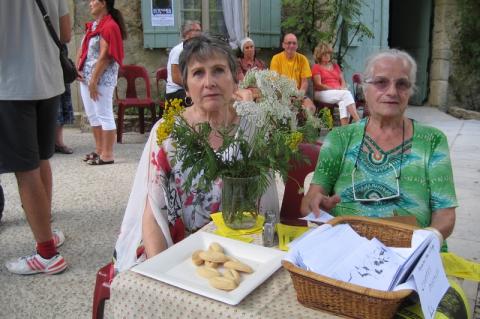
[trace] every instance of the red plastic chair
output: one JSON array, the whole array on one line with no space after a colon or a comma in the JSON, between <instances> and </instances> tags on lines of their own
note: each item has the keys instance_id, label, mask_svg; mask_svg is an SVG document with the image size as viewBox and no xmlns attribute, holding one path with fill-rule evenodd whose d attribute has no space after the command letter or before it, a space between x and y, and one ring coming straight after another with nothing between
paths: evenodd
<instances>
[{"instance_id":1,"label":"red plastic chair","mask_svg":"<svg viewBox=\"0 0 480 319\"><path fill-rule=\"evenodd\" d=\"M292 168L288 174L288 178L285 184L285 189L280 214L280 220L282 224L298 226L307 226L306 222L297 218L303 217L300 212L300 207L303 194L298 193L299 188L303 188L305 177L311 172L315 170L320 150L320 144L300 144L299 147L302 154L308 158L308 162L292 162Z\"/></svg>"},{"instance_id":2,"label":"red plastic chair","mask_svg":"<svg viewBox=\"0 0 480 319\"><path fill-rule=\"evenodd\" d=\"M115 270L114 265L112 262L100 268L100 269L97 273L94 293L93 297L92 314L92 319L102 319L104 314L105 301L110 298L110 289L111 283L115 275ZM144 246L138 247L136 252L137 258L141 256L144 252Z\"/></svg>"},{"instance_id":3,"label":"red plastic chair","mask_svg":"<svg viewBox=\"0 0 480 319\"><path fill-rule=\"evenodd\" d=\"M358 110L359 109L363 109L363 112L362 117L365 117L369 115L369 112L363 93L361 89L362 79L362 75L359 73L354 73L352 76L353 87L353 91L354 99Z\"/></svg>"},{"instance_id":4,"label":"red plastic chair","mask_svg":"<svg viewBox=\"0 0 480 319\"><path fill-rule=\"evenodd\" d=\"M124 119L125 109L132 107L139 108L140 133L145 134L144 109L146 108L150 109L152 116L152 122L155 123L156 117L155 104L151 96L150 80L147 71L144 67L136 65L124 65L120 67L118 77L126 79L127 83L125 98L119 98L118 87L115 91L116 101L118 107L117 122L117 143L122 143L122 137L124 125ZM145 87L146 98L139 98L137 94L137 87L136 85L137 79L143 79Z\"/></svg>"},{"instance_id":5,"label":"red plastic chair","mask_svg":"<svg viewBox=\"0 0 480 319\"><path fill-rule=\"evenodd\" d=\"M167 82L167 75L168 77L167 69L166 67L162 67L156 70L156 82L157 96L160 97L161 95L159 83L161 81ZM156 102L159 106L159 117L163 116L163 112L165 107L165 101L166 100L158 98L160 99Z\"/></svg>"},{"instance_id":6,"label":"red plastic chair","mask_svg":"<svg viewBox=\"0 0 480 319\"><path fill-rule=\"evenodd\" d=\"M113 263L109 263L103 267L97 272L96 281L93 299L92 314L92 319L102 319L104 314L105 301L110 298L110 286L114 276L114 267Z\"/></svg>"}]
</instances>

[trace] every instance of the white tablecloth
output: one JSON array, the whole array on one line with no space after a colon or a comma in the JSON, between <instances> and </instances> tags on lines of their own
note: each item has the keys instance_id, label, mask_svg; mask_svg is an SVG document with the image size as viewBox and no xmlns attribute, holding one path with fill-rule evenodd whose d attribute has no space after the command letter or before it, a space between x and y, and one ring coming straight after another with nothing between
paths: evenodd
<instances>
[{"instance_id":1,"label":"white tablecloth","mask_svg":"<svg viewBox=\"0 0 480 319\"><path fill-rule=\"evenodd\" d=\"M132 271L126 271L116 276L111 285L111 295L109 309L112 309L114 318L166 318L171 319L208 318L213 319L232 318L270 318L274 319L309 318L315 319L322 318L339 318L334 315L304 307L297 301L296 294L289 273L285 269L281 268L256 289L239 304L235 306L228 305L138 274ZM215 226L211 223L202 229L211 232L215 230ZM254 243L261 244L261 233L254 236Z\"/></svg>"}]
</instances>

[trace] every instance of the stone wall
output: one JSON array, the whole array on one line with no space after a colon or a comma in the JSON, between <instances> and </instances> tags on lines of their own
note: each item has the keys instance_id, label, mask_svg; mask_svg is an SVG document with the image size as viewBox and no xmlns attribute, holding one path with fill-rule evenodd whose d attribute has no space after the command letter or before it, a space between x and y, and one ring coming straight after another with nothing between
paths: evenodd
<instances>
[{"instance_id":1,"label":"stone wall","mask_svg":"<svg viewBox=\"0 0 480 319\"><path fill-rule=\"evenodd\" d=\"M456 9L455 0L436 0L434 4L434 23L432 33L432 46L430 72L430 89L428 103L430 105L445 108L447 105L449 84L450 68L452 61L451 38L452 25L454 24L454 20Z\"/></svg>"},{"instance_id":2,"label":"stone wall","mask_svg":"<svg viewBox=\"0 0 480 319\"><path fill-rule=\"evenodd\" d=\"M430 70L430 88L428 104L432 106L436 106L445 111L452 106L463 108L474 109L472 103L476 103L479 110L480 108L480 98L479 75L475 72L470 72L462 67L462 62L458 54L458 49L461 45L458 38L460 16L456 0L434 0L434 23L432 33L432 50ZM459 112L452 112L456 114Z\"/></svg>"},{"instance_id":3,"label":"stone wall","mask_svg":"<svg viewBox=\"0 0 480 319\"><path fill-rule=\"evenodd\" d=\"M143 48L143 36L141 16L141 1L117 0L114 6L121 11L124 17L128 33L128 38L124 43L125 57L124 64L138 64L146 67L150 74L152 95L156 96L155 74L155 70L160 67L167 64L168 55L165 49L147 49ZM84 33L84 29L85 23L92 20L89 10L88 1L80 0L68 0L73 24L73 29L74 37L69 45L70 57L74 58L82 40ZM77 124L80 124L80 117L83 112L83 108L77 82L72 85L72 98L75 112L77 116Z\"/></svg>"},{"instance_id":4,"label":"stone wall","mask_svg":"<svg viewBox=\"0 0 480 319\"><path fill-rule=\"evenodd\" d=\"M132 1L128 0L116 0L115 7L121 11L124 17L128 32L128 38L124 43L125 55L124 64L138 64L146 67L150 74L152 96L157 97L155 78L155 70L160 67L166 66L168 58L168 53L166 49L145 49L143 46L143 32L141 16L141 0L136 0ZM68 0L72 19L74 36L69 46L70 55L73 60L83 38L85 23L92 20L89 10L88 1L80 0ZM83 113L83 108L77 82L72 85L72 97L74 108L76 115L76 125L80 125L87 130L86 120L82 119ZM274 53L272 50L260 50L259 57L268 63Z\"/></svg>"},{"instance_id":5,"label":"stone wall","mask_svg":"<svg viewBox=\"0 0 480 319\"><path fill-rule=\"evenodd\" d=\"M458 33L458 13L456 0L434 0L434 20L432 34L432 49L430 71L428 104L445 110L452 105L464 107L457 99L458 94L458 87L452 86L452 82L457 78L455 73L460 62L455 55L456 37ZM166 49L143 49L143 36L141 16L141 0L117 0L114 5L123 13L128 32L128 39L124 42L125 52L124 64L137 64L145 66L151 73L152 94L156 96L155 76L154 72L159 67L167 65L168 53ZM68 0L72 16L74 36L69 46L71 57L75 57L84 33L84 24L92 19L89 12L88 2L83 0ZM71 86L74 109L77 115L82 114L83 110L77 82ZM275 52L271 50L262 50L258 56L268 63ZM470 82L475 84L474 73Z\"/></svg>"}]
</instances>

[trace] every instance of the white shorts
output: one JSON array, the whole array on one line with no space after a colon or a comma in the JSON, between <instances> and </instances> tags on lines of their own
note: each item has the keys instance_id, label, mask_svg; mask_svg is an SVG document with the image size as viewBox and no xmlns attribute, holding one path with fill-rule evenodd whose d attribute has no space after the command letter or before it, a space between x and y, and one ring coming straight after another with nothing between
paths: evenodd
<instances>
[{"instance_id":1,"label":"white shorts","mask_svg":"<svg viewBox=\"0 0 480 319\"><path fill-rule=\"evenodd\" d=\"M314 97L315 101L333 104L339 104L339 112L340 118L347 118L348 116L347 106L355 103L354 99L351 93L347 90L325 90L321 91L314 91Z\"/></svg>"},{"instance_id":2,"label":"white shorts","mask_svg":"<svg viewBox=\"0 0 480 319\"><path fill-rule=\"evenodd\" d=\"M86 114L88 118L89 122L92 127L96 127L101 126L103 130L115 130L116 128L113 111L113 99L114 87L100 86L97 87L99 95L99 99L97 101L93 101L90 97L90 93L88 87L85 83L81 82L80 85L80 91Z\"/></svg>"}]
</instances>

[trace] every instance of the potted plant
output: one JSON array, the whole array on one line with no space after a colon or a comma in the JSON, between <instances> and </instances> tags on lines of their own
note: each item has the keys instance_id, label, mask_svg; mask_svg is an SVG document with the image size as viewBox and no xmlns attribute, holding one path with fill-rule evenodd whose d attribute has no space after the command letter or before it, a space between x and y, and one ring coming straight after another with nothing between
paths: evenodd
<instances>
[{"instance_id":1,"label":"potted plant","mask_svg":"<svg viewBox=\"0 0 480 319\"><path fill-rule=\"evenodd\" d=\"M258 200L273 180L274 173L278 173L286 180L289 167L289 162L292 158L299 159L298 145L302 142L315 142L318 138L320 129L325 126L322 119L303 111L301 107L303 96L297 89L294 81L269 70L250 70L239 87L245 88L254 87L260 91L261 97L255 101L236 101L233 106L241 119L239 125L223 128L217 131L223 138L223 144L217 149L211 148L208 137L213 130L209 123L200 123L194 127L190 125L179 115L182 111L178 105L172 105L166 108L164 115L164 121L159 127L157 133L157 142L161 143L169 134L176 143L175 159L182 161L182 168L191 170L184 184L185 191L190 189L193 181L203 190L208 191L216 180L221 178L223 182L222 195L222 211L225 223L231 228L247 228L255 225L258 209Z\"/></svg>"}]
</instances>

